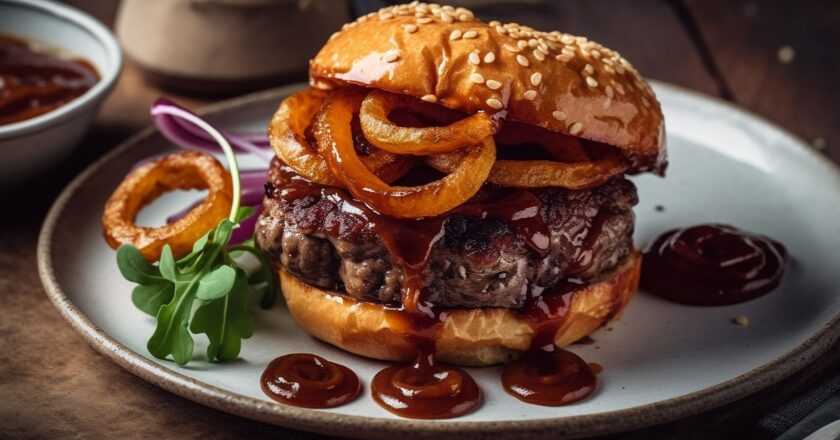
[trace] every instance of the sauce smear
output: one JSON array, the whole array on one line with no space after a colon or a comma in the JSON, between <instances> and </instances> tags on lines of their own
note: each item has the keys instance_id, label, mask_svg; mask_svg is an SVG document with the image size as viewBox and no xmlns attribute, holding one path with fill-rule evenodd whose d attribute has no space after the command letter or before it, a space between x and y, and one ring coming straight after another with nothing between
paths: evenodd
<instances>
[{"instance_id":1,"label":"sauce smear","mask_svg":"<svg viewBox=\"0 0 840 440\"><path fill-rule=\"evenodd\" d=\"M280 402L307 408L330 408L342 405L355 399L361 391L361 384L356 374L348 368L312 354L300 353L286 355L273 360L266 368L261 378L261 388L269 397Z\"/></svg>"},{"instance_id":2,"label":"sauce smear","mask_svg":"<svg viewBox=\"0 0 840 440\"><path fill-rule=\"evenodd\" d=\"M787 255L785 247L778 242L767 237L750 233L728 225L716 224L708 224L667 231L656 239L645 252L642 269L641 286L652 293L669 300L685 304L704 306L715 306L741 303L766 294L778 287L782 279Z\"/></svg>"},{"instance_id":3,"label":"sauce smear","mask_svg":"<svg viewBox=\"0 0 840 440\"><path fill-rule=\"evenodd\" d=\"M27 41L11 36L0 34L0 125L14 123L35 117L53 110L82 95L100 80L95 68L85 60L77 59L63 59L47 53L33 50Z\"/></svg>"}]
</instances>

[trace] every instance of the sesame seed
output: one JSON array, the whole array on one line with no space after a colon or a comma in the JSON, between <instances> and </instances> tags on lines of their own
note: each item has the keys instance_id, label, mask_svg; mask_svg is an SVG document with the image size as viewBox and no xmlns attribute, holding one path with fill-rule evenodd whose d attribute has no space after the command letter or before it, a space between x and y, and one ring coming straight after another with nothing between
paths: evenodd
<instances>
[{"instance_id":1,"label":"sesame seed","mask_svg":"<svg viewBox=\"0 0 840 440\"><path fill-rule=\"evenodd\" d=\"M523 49L528 46L528 45L527 41L523 40L518 40L517 42L517 46L521 49Z\"/></svg>"},{"instance_id":2,"label":"sesame seed","mask_svg":"<svg viewBox=\"0 0 840 440\"><path fill-rule=\"evenodd\" d=\"M421 17L423 18L418 18L416 21L416 23L421 24L427 24L432 22L433 20L432 18L428 17Z\"/></svg>"},{"instance_id":3,"label":"sesame seed","mask_svg":"<svg viewBox=\"0 0 840 440\"><path fill-rule=\"evenodd\" d=\"M489 26L494 27L498 27L502 24L497 20L493 20L488 23Z\"/></svg>"},{"instance_id":4,"label":"sesame seed","mask_svg":"<svg viewBox=\"0 0 840 440\"><path fill-rule=\"evenodd\" d=\"M605 89L605 94L606 92L607 97L611 99L614 95L613 89L612 87L608 85Z\"/></svg>"},{"instance_id":5,"label":"sesame seed","mask_svg":"<svg viewBox=\"0 0 840 440\"><path fill-rule=\"evenodd\" d=\"M482 75L476 72L470 74L469 79L472 82L477 84L481 84L485 81Z\"/></svg>"},{"instance_id":6,"label":"sesame seed","mask_svg":"<svg viewBox=\"0 0 840 440\"><path fill-rule=\"evenodd\" d=\"M566 62L570 61L570 56L564 54L560 54L560 55L555 56L555 59L559 61Z\"/></svg>"},{"instance_id":7,"label":"sesame seed","mask_svg":"<svg viewBox=\"0 0 840 440\"><path fill-rule=\"evenodd\" d=\"M574 135L575 135L579 134L582 130L583 127L581 122L575 122L569 126L569 134Z\"/></svg>"},{"instance_id":8,"label":"sesame seed","mask_svg":"<svg viewBox=\"0 0 840 440\"><path fill-rule=\"evenodd\" d=\"M596 49L594 49L590 51L591 56L596 59L599 59L601 56L601 52Z\"/></svg>"},{"instance_id":9,"label":"sesame seed","mask_svg":"<svg viewBox=\"0 0 840 440\"><path fill-rule=\"evenodd\" d=\"M624 95L625 93L624 87L621 84L617 83L616 82L615 86L616 91L621 95Z\"/></svg>"},{"instance_id":10,"label":"sesame seed","mask_svg":"<svg viewBox=\"0 0 840 440\"><path fill-rule=\"evenodd\" d=\"M537 50L536 49L533 53L534 58L535 58L540 61L542 61L545 59L545 55L541 52Z\"/></svg>"},{"instance_id":11,"label":"sesame seed","mask_svg":"<svg viewBox=\"0 0 840 440\"><path fill-rule=\"evenodd\" d=\"M586 78L586 82L588 86L593 88L598 86L598 82L593 77L589 76L587 77Z\"/></svg>"},{"instance_id":12,"label":"sesame seed","mask_svg":"<svg viewBox=\"0 0 840 440\"><path fill-rule=\"evenodd\" d=\"M524 98L527 100L533 100L536 98L537 94L537 92L535 90L531 89L523 93Z\"/></svg>"},{"instance_id":13,"label":"sesame seed","mask_svg":"<svg viewBox=\"0 0 840 440\"><path fill-rule=\"evenodd\" d=\"M612 66L608 65L604 65L603 67L602 65L603 70L608 73L613 74L615 73L615 69Z\"/></svg>"},{"instance_id":14,"label":"sesame seed","mask_svg":"<svg viewBox=\"0 0 840 440\"><path fill-rule=\"evenodd\" d=\"M614 60L610 58L603 58L601 61L605 64L611 66L615 65L614 64Z\"/></svg>"},{"instance_id":15,"label":"sesame seed","mask_svg":"<svg viewBox=\"0 0 840 440\"><path fill-rule=\"evenodd\" d=\"M418 30L418 26L414 24L406 24L403 26L405 31L410 34L414 33Z\"/></svg>"},{"instance_id":16,"label":"sesame seed","mask_svg":"<svg viewBox=\"0 0 840 440\"><path fill-rule=\"evenodd\" d=\"M437 98L436 96L431 94L426 94L428 95L425 95L420 99L426 102L434 103L437 102Z\"/></svg>"},{"instance_id":17,"label":"sesame seed","mask_svg":"<svg viewBox=\"0 0 840 440\"><path fill-rule=\"evenodd\" d=\"M624 66L623 66L620 64L619 64L615 66L615 69L618 74L624 74L625 70Z\"/></svg>"},{"instance_id":18,"label":"sesame seed","mask_svg":"<svg viewBox=\"0 0 840 440\"><path fill-rule=\"evenodd\" d=\"M502 84L501 82L494 80L487 80L486 83L487 87L491 89L491 90L495 90L500 88Z\"/></svg>"},{"instance_id":19,"label":"sesame seed","mask_svg":"<svg viewBox=\"0 0 840 440\"><path fill-rule=\"evenodd\" d=\"M400 56L398 52L388 52L384 57L384 61L388 63L391 63L396 61L399 60Z\"/></svg>"},{"instance_id":20,"label":"sesame seed","mask_svg":"<svg viewBox=\"0 0 840 440\"><path fill-rule=\"evenodd\" d=\"M454 20L454 18L450 15L447 13L441 13L441 20L445 23L452 23Z\"/></svg>"},{"instance_id":21,"label":"sesame seed","mask_svg":"<svg viewBox=\"0 0 840 440\"><path fill-rule=\"evenodd\" d=\"M538 72L536 72L531 75L530 79L531 85L535 86L539 85L542 79L542 74Z\"/></svg>"},{"instance_id":22,"label":"sesame seed","mask_svg":"<svg viewBox=\"0 0 840 440\"><path fill-rule=\"evenodd\" d=\"M468 31L463 33L463 38L466 39L473 39L477 37L478 35L476 31Z\"/></svg>"},{"instance_id":23,"label":"sesame seed","mask_svg":"<svg viewBox=\"0 0 840 440\"><path fill-rule=\"evenodd\" d=\"M500 26L496 26L495 30L496 30L497 33L504 35L507 33L507 30L504 28Z\"/></svg>"},{"instance_id":24,"label":"sesame seed","mask_svg":"<svg viewBox=\"0 0 840 440\"><path fill-rule=\"evenodd\" d=\"M486 100L486 104L492 108L496 109L500 109L504 106L503 105L501 101L495 98L490 98Z\"/></svg>"},{"instance_id":25,"label":"sesame seed","mask_svg":"<svg viewBox=\"0 0 840 440\"><path fill-rule=\"evenodd\" d=\"M394 15L386 12L387 13L381 13L379 14L379 18L382 20L386 20L394 18Z\"/></svg>"},{"instance_id":26,"label":"sesame seed","mask_svg":"<svg viewBox=\"0 0 840 440\"><path fill-rule=\"evenodd\" d=\"M732 322L737 325L743 327L747 327L749 324L749 320L747 316L744 315L740 315L734 318L733 318Z\"/></svg>"},{"instance_id":27,"label":"sesame seed","mask_svg":"<svg viewBox=\"0 0 840 440\"><path fill-rule=\"evenodd\" d=\"M536 48L538 44L538 41L535 39L529 39L527 42L528 46L529 46L532 48Z\"/></svg>"},{"instance_id":28,"label":"sesame seed","mask_svg":"<svg viewBox=\"0 0 840 440\"><path fill-rule=\"evenodd\" d=\"M562 43L566 44L570 44L574 42L575 41L574 36L573 36L569 34L563 34L560 39Z\"/></svg>"},{"instance_id":29,"label":"sesame seed","mask_svg":"<svg viewBox=\"0 0 840 440\"><path fill-rule=\"evenodd\" d=\"M462 37L462 33L460 30L456 29L452 31L449 37L450 40L457 40Z\"/></svg>"},{"instance_id":30,"label":"sesame seed","mask_svg":"<svg viewBox=\"0 0 840 440\"><path fill-rule=\"evenodd\" d=\"M517 47L511 46L507 44L506 44L502 47L506 50L510 52L517 53L521 51L522 50Z\"/></svg>"},{"instance_id":31,"label":"sesame seed","mask_svg":"<svg viewBox=\"0 0 840 440\"><path fill-rule=\"evenodd\" d=\"M608 96L602 103L601 107L603 108L601 109L606 109L610 107L612 100L612 98Z\"/></svg>"},{"instance_id":32,"label":"sesame seed","mask_svg":"<svg viewBox=\"0 0 840 440\"><path fill-rule=\"evenodd\" d=\"M484 57L484 62L488 64L493 62L495 59L495 54L492 52L488 52Z\"/></svg>"},{"instance_id":33,"label":"sesame seed","mask_svg":"<svg viewBox=\"0 0 840 440\"><path fill-rule=\"evenodd\" d=\"M552 116L557 120L560 121L564 120L567 116L565 112L559 110L555 110L557 111L552 112Z\"/></svg>"},{"instance_id":34,"label":"sesame seed","mask_svg":"<svg viewBox=\"0 0 840 440\"><path fill-rule=\"evenodd\" d=\"M787 45L783 45L778 51L777 55L780 62L786 64L792 62L795 57L795 52L793 48Z\"/></svg>"},{"instance_id":35,"label":"sesame seed","mask_svg":"<svg viewBox=\"0 0 840 440\"><path fill-rule=\"evenodd\" d=\"M467 21L473 18L473 16L466 14L459 14L457 18L461 21Z\"/></svg>"},{"instance_id":36,"label":"sesame seed","mask_svg":"<svg viewBox=\"0 0 840 440\"><path fill-rule=\"evenodd\" d=\"M818 150L822 150L825 149L826 143L825 139L821 137L816 137L818 138L813 139L812 144L813 147Z\"/></svg>"},{"instance_id":37,"label":"sesame seed","mask_svg":"<svg viewBox=\"0 0 840 440\"><path fill-rule=\"evenodd\" d=\"M469 63L475 65L479 65L481 60L480 59L479 54L474 51L469 53L468 58Z\"/></svg>"},{"instance_id":38,"label":"sesame seed","mask_svg":"<svg viewBox=\"0 0 840 440\"><path fill-rule=\"evenodd\" d=\"M583 69L582 70L583 73L581 74L590 75L594 73L594 69L592 65L587 63Z\"/></svg>"},{"instance_id":39,"label":"sesame seed","mask_svg":"<svg viewBox=\"0 0 840 440\"><path fill-rule=\"evenodd\" d=\"M516 59L519 64L524 67L528 67L530 63L526 57L522 55L517 55Z\"/></svg>"}]
</instances>

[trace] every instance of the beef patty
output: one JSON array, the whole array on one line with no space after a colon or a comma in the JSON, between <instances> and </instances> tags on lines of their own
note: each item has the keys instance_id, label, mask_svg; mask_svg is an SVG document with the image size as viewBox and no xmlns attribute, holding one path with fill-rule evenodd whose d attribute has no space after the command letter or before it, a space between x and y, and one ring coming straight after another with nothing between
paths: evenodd
<instances>
[{"instance_id":1,"label":"beef patty","mask_svg":"<svg viewBox=\"0 0 840 440\"><path fill-rule=\"evenodd\" d=\"M423 272L424 298L436 305L447 307L493 307L516 308L522 305L531 292L552 287L566 278L590 280L618 265L631 251L634 223L633 207L637 202L635 185L623 178L617 178L595 189L578 191L551 188L532 191L542 203L540 214L549 232L549 247L546 255L541 255L527 245L525 239L511 230L504 221L452 215L444 220L442 237L433 245L427 266ZM356 298L390 304L399 304L404 273L371 225L339 206L342 202L336 198L309 194L292 200L278 196L288 178L275 163L269 172L265 208L258 222L256 233L257 243L274 261L309 284L324 288L342 290Z\"/></svg>"}]
</instances>

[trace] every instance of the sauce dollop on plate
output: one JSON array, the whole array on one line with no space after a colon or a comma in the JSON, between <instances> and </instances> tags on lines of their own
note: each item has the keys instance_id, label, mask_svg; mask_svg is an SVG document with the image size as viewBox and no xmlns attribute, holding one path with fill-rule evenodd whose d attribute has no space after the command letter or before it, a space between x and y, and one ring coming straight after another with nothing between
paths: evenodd
<instances>
[{"instance_id":1,"label":"sauce dollop on plate","mask_svg":"<svg viewBox=\"0 0 840 440\"><path fill-rule=\"evenodd\" d=\"M787 252L782 244L768 237L750 233L728 225L718 224L704 224L668 231L656 238L645 252L642 269L641 284L643 288L654 294L675 302L692 305L709 306L729 305L748 301L768 293L778 287L783 276Z\"/></svg>"}]
</instances>

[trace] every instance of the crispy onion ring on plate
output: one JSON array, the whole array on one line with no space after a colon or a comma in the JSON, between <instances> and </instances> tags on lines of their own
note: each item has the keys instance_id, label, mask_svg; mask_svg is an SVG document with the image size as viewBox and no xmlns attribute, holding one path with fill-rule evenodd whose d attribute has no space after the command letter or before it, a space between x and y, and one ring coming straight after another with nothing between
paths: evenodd
<instances>
[{"instance_id":1,"label":"crispy onion ring on plate","mask_svg":"<svg viewBox=\"0 0 840 440\"><path fill-rule=\"evenodd\" d=\"M190 252L195 241L228 217L232 204L232 184L228 172L217 160L208 154L194 151L187 151L169 155L143 165L128 174L107 201L102 219L104 236L109 245L115 249L122 244L129 243L137 247L148 261L157 261L165 244L169 245L177 258ZM165 193L177 189L207 189L209 193L205 199L181 218L170 224L159 227L145 227L136 225L135 220L140 210Z\"/></svg>"},{"instance_id":2,"label":"crispy onion ring on plate","mask_svg":"<svg viewBox=\"0 0 840 440\"><path fill-rule=\"evenodd\" d=\"M408 109L421 114L425 112L424 105L429 105L408 96L392 94L376 90L369 93L362 103L359 113L360 122L366 138L373 144L383 150L398 154L427 155L446 153L477 145L486 138L494 135L500 125L486 113L479 112L445 126L422 127L422 128L400 126L390 120L389 115L396 109Z\"/></svg>"},{"instance_id":3,"label":"crispy onion ring on plate","mask_svg":"<svg viewBox=\"0 0 840 440\"><path fill-rule=\"evenodd\" d=\"M520 188L558 187L575 190L591 188L602 184L627 170L629 166L628 161L618 152L607 154L603 157L593 161L567 163L548 160L500 160L495 162L486 181L501 186ZM461 167L466 159L462 152L457 151L452 153L430 156L426 158L426 164L442 172L451 172Z\"/></svg>"},{"instance_id":4,"label":"crispy onion ring on plate","mask_svg":"<svg viewBox=\"0 0 840 440\"><path fill-rule=\"evenodd\" d=\"M337 91L329 97L315 119L314 132L320 153L324 156L333 173L342 181L354 196L366 202L383 214L401 218L418 218L442 214L462 204L471 197L481 188L495 161L495 144L491 135L485 138L477 145L464 151L463 158L451 173L439 180L419 186L390 186L371 172L359 158L353 146L351 123L354 114L360 107L365 94L362 90L345 89Z\"/></svg>"},{"instance_id":5,"label":"crispy onion ring on plate","mask_svg":"<svg viewBox=\"0 0 840 440\"><path fill-rule=\"evenodd\" d=\"M310 144L306 132L313 118L320 108L326 98L331 92L310 88L289 96L283 101L269 124L269 140L278 157L307 180L327 186L342 186L331 172L325 161ZM407 156L398 156L382 150L374 148L365 156L361 158L365 165L384 181L389 182L396 180L407 172L413 164L412 158Z\"/></svg>"}]
</instances>

